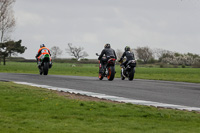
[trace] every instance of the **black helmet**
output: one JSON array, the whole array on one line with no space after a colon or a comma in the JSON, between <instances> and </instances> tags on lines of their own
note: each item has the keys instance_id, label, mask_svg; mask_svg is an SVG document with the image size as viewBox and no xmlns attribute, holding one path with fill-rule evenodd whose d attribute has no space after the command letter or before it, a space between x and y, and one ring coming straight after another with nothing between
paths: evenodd
<instances>
[{"instance_id":1,"label":"black helmet","mask_svg":"<svg viewBox=\"0 0 200 133\"><path fill-rule=\"evenodd\" d=\"M42 44L41 43L40 48L45 47L45 46L46 45Z\"/></svg>"},{"instance_id":2,"label":"black helmet","mask_svg":"<svg viewBox=\"0 0 200 133\"><path fill-rule=\"evenodd\" d=\"M126 46L125 49L125 51L130 51L130 47L128 46Z\"/></svg>"},{"instance_id":3,"label":"black helmet","mask_svg":"<svg viewBox=\"0 0 200 133\"><path fill-rule=\"evenodd\" d=\"M108 43L104 45L104 48L110 48L110 44Z\"/></svg>"}]
</instances>

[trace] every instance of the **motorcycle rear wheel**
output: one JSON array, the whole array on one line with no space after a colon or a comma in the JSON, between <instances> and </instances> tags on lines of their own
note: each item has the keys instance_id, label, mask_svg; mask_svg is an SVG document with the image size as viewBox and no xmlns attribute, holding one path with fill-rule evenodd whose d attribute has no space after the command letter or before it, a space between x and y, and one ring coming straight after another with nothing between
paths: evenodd
<instances>
[{"instance_id":1,"label":"motorcycle rear wheel","mask_svg":"<svg viewBox=\"0 0 200 133\"><path fill-rule=\"evenodd\" d=\"M107 77L109 81L112 81L114 79L115 75L115 70L114 66L111 66L107 68L108 70L108 72Z\"/></svg>"},{"instance_id":2,"label":"motorcycle rear wheel","mask_svg":"<svg viewBox=\"0 0 200 133\"><path fill-rule=\"evenodd\" d=\"M128 79L131 81L134 79L134 74L135 72L133 67L129 73Z\"/></svg>"},{"instance_id":3,"label":"motorcycle rear wheel","mask_svg":"<svg viewBox=\"0 0 200 133\"><path fill-rule=\"evenodd\" d=\"M49 63L48 62L44 62L44 64L43 71L44 75L48 75Z\"/></svg>"}]
</instances>

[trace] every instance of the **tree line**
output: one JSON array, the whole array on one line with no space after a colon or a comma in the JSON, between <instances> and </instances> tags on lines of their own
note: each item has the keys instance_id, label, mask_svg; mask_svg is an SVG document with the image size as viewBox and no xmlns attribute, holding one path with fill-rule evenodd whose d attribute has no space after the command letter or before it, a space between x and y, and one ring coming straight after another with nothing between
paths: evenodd
<instances>
[{"instance_id":1,"label":"tree line","mask_svg":"<svg viewBox=\"0 0 200 133\"><path fill-rule=\"evenodd\" d=\"M189 66L197 64L199 65L200 63L200 55L191 53L182 54L180 53L162 49L156 48L158 49L151 49L150 47L147 46L143 47L138 47L130 50L134 53L135 57L139 63L146 64L152 63L150 64L157 63L162 63L174 65L184 65ZM84 58L88 56L87 52L83 51L84 49L83 47L79 47L73 46L70 42L67 49L65 49L67 53L77 60ZM52 53L52 57L55 59L62 54L63 51L59 48L59 47L55 46L51 48ZM116 49L116 54L119 59L122 55L124 50Z\"/></svg>"},{"instance_id":2,"label":"tree line","mask_svg":"<svg viewBox=\"0 0 200 133\"><path fill-rule=\"evenodd\" d=\"M135 54L137 61L144 64L151 63L163 63L173 65L183 65L187 66L196 65L200 65L200 55L191 53L187 53L183 54L176 52L171 51L157 48L158 49L151 49L150 47L147 46L143 47L138 47L132 50Z\"/></svg>"}]
</instances>

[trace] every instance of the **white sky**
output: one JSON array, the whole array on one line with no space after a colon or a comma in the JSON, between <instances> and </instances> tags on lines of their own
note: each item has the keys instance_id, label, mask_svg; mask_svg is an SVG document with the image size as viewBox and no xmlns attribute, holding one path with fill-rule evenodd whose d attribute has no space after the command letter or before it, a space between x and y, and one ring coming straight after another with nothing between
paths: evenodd
<instances>
[{"instance_id":1,"label":"white sky","mask_svg":"<svg viewBox=\"0 0 200 133\"><path fill-rule=\"evenodd\" d=\"M200 0L16 0L14 7L15 16L17 21L17 25L15 31L11 36L16 40L22 39L22 45L28 48L23 55L18 55L29 59L33 59L38 51L40 44L44 44L49 48L55 46L59 46L63 51L62 58L71 58L65 51L68 43L72 43L75 46L79 46L84 47L86 52L89 54L88 58L96 58L95 53L100 53L105 43L110 43L113 49L123 49L127 45L133 48L140 46L148 46L151 48L159 48L182 53L192 52L193 53L200 54Z\"/></svg>"}]
</instances>

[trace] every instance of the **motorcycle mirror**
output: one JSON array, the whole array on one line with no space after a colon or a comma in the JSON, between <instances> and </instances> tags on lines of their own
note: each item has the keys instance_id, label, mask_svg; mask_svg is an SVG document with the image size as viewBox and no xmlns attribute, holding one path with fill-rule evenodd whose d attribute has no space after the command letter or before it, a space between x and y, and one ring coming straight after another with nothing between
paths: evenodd
<instances>
[{"instance_id":1,"label":"motorcycle mirror","mask_svg":"<svg viewBox=\"0 0 200 133\"><path fill-rule=\"evenodd\" d=\"M99 56L97 52L96 54L98 56Z\"/></svg>"}]
</instances>

